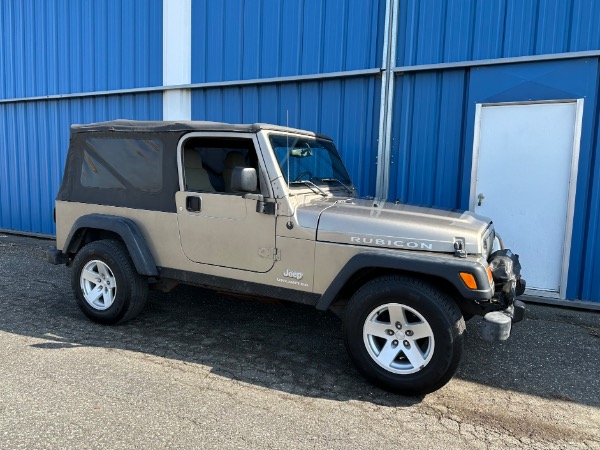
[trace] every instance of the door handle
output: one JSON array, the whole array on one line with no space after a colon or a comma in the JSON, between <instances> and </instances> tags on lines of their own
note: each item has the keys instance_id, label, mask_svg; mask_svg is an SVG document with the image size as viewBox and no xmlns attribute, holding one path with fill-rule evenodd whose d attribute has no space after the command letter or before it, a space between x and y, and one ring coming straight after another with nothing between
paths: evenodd
<instances>
[{"instance_id":1,"label":"door handle","mask_svg":"<svg viewBox=\"0 0 600 450\"><path fill-rule=\"evenodd\" d=\"M186 197L186 208L188 212L200 212L201 210L201 197L195 196L190 196Z\"/></svg>"},{"instance_id":2,"label":"door handle","mask_svg":"<svg viewBox=\"0 0 600 450\"><path fill-rule=\"evenodd\" d=\"M482 206L482 203L485 197L483 194L484 193L479 193L477 199L478 197L478 206Z\"/></svg>"}]
</instances>

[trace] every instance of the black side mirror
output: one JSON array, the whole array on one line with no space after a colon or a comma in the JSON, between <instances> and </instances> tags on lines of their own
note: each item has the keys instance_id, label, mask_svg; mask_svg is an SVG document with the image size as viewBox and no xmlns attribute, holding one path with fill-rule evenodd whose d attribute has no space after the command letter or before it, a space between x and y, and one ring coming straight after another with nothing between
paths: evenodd
<instances>
[{"instance_id":1,"label":"black side mirror","mask_svg":"<svg viewBox=\"0 0 600 450\"><path fill-rule=\"evenodd\" d=\"M235 192L254 192L257 190L258 182L256 170L254 168L242 167L237 166L233 169L231 181L231 190Z\"/></svg>"}]
</instances>

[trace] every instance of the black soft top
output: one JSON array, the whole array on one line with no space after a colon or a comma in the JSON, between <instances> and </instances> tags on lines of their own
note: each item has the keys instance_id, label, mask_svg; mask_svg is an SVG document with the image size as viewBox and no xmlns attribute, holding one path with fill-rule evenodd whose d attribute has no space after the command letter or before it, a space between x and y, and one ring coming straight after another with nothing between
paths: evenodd
<instances>
[{"instance_id":1,"label":"black soft top","mask_svg":"<svg viewBox=\"0 0 600 450\"><path fill-rule=\"evenodd\" d=\"M261 130L269 130L283 132L294 133L331 140L328 136L304 130L263 123L245 124L232 124L219 122L199 121L145 121L123 120L108 121L82 125L75 124L71 126L71 133L76 134L80 133L99 132L175 132L198 131L230 132L251 133L255 133Z\"/></svg>"},{"instance_id":2,"label":"black soft top","mask_svg":"<svg viewBox=\"0 0 600 450\"><path fill-rule=\"evenodd\" d=\"M179 176L176 152L178 144L183 136L193 131L248 133L255 133L261 130L270 130L285 133L293 133L331 140L326 136L298 129L267 124L234 124L198 121L143 121L116 120L104 122L71 126L70 144L62 183L56 200L63 201L168 212L176 212L175 196L179 189Z\"/></svg>"}]
</instances>

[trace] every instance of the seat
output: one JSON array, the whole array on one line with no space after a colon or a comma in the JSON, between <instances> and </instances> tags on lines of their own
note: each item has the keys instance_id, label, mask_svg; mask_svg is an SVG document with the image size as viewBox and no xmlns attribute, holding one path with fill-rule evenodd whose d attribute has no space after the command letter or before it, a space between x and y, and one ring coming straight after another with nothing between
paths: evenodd
<instances>
[{"instance_id":1,"label":"seat","mask_svg":"<svg viewBox=\"0 0 600 450\"><path fill-rule=\"evenodd\" d=\"M189 148L184 150L184 158L186 190L198 191L216 192L210 181L208 173L203 167L202 160L198 152L194 148Z\"/></svg>"},{"instance_id":2,"label":"seat","mask_svg":"<svg viewBox=\"0 0 600 450\"><path fill-rule=\"evenodd\" d=\"M231 188L231 182L233 170L236 167L247 167L245 157L242 153L235 151L230 151L226 156L224 163L223 176L226 192L233 192Z\"/></svg>"}]
</instances>

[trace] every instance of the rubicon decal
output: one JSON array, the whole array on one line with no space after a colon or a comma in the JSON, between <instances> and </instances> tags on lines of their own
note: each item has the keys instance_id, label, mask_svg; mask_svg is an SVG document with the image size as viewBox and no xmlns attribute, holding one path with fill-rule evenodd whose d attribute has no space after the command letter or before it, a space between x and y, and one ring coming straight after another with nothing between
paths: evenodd
<instances>
[{"instance_id":1,"label":"rubicon decal","mask_svg":"<svg viewBox=\"0 0 600 450\"><path fill-rule=\"evenodd\" d=\"M390 247L405 248L412 249L433 250L433 244L428 242L390 238L359 237L353 236L349 239L351 243L366 245L372 245Z\"/></svg>"}]
</instances>

